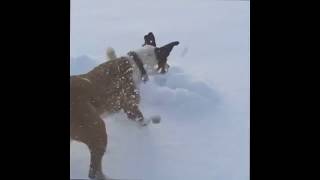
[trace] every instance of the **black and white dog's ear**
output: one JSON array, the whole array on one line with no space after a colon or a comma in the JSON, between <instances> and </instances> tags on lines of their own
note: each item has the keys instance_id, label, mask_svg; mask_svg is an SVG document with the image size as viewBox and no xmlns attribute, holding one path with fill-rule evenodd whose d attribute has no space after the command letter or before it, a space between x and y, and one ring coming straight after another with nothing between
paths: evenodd
<instances>
[{"instance_id":1,"label":"black and white dog's ear","mask_svg":"<svg viewBox=\"0 0 320 180\"><path fill-rule=\"evenodd\" d=\"M155 54L158 61L158 69L156 70L161 70L161 73L166 73L169 66L167 63L167 58L170 54L174 46L180 45L178 41L173 41L175 42L172 42L159 48L156 47L155 50Z\"/></svg>"},{"instance_id":2,"label":"black and white dog's ear","mask_svg":"<svg viewBox=\"0 0 320 180\"><path fill-rule=\"evenodd\" d=\"M145 43L141 46L150 45L156 47L156 43L154 35L152 32L149 32L148 34L144 36L144 39Z\"/></svg>"},{"instance_id":3,"label":"black and white dog's ear","mask_svg":"<svg viewBox=\"0 0 320 180\"><path fill-rule=\"evenodd\" d=\"M172 42L168 44L156 49L156 53L159 58L160 56L160 59L166 59L169 55L173 48L175 46L179 45L179 41L176 41Z\"/></svg>"}]
</instances>

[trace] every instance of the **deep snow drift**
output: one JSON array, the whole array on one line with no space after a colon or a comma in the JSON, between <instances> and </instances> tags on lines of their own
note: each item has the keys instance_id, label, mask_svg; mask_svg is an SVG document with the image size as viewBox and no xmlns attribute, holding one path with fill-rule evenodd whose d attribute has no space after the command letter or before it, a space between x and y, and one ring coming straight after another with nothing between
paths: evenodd
<instances>
[{"instance_id":1,"label":"deep snow drift","mask_svg":"<svg viewBox=\"0 0 320 180\"><path fill-rule=\"evenodd\" d=\"M237 1L203 1L179 0L166 2L162 1L133 1L71 0L71 7L71 70L71 74L85 73L100 63L105 60L105 49L110 46L114 47L118 55L124 54L131 49L140 47L143 42L143 35L150 31L154 32L159 45L165 44L172 41L179 40L181 44L174 48L169 58L170 69L168 75L152 77L148 83L141 85L142 97L141 108L146 116L160 114L163 121L159 124L141 128L135 123L130 121L121 113L105 118L109 140L106 154L104 158L104 170L111 178L123 178L153 180L201 179L238 180L249 180L249 80L249 2ZM88 149L82 144L73 141L70 152L71 157L70 172L72 178L86 178L88 173L89 157Z\"/></svg>"}]
</instances>

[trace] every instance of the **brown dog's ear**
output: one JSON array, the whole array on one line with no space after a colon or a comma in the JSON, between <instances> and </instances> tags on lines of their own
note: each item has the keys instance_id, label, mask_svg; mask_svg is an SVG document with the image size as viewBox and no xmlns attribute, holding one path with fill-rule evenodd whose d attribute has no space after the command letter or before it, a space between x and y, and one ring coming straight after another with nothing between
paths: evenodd
<instances>
[{"instance_id":1,"label":"brown dog's ear","mask_svg":"<svg viewBox=\"0 0 320 180\"><path fill-rule=\"evenodd\" d=\"M156 47L156 43L154 35L152 32L149 32L148 34L144 36L145 43L141 46L150 45Z\"/></svg>"}]
</instances>

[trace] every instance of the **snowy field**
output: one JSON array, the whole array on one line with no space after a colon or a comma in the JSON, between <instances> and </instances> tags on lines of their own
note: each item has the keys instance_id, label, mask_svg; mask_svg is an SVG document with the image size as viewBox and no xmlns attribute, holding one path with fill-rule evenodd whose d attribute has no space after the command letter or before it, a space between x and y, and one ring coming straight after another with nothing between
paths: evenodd
<instances>
[{"instance_id":1,"label":"snowy field","mask_svg":"<svg viewBox=\"0 0 320 180\"><path fill-rule=\"evenodd\" d=\"M112 178L151 180L249 180L249 134L250 68L249 44L250 38L250 23L249 1L177 0L76 0L71 0L71 42L70 49L72 57L70 61L72 74L84 73L105 60L105 51L107 47L112 46L118 55L122 55L133 49L139 48L143 43L143 36L151 31L155 34L158 46L174 41L179 40L181 44L173 49L168 62L171 66L168 74L152 78L148 83L141 85L142 97L141 108L146 116L158 114L162 115L162 122L156 125L151 124L147 127L140 127L130 121L121 113L105 118L109 141L103 164L105 173ZM72 142L70 152L71 159L70 170L71 178L87 178L89 162L89 152L84 144Z\"/></svg>"}]
</instances>

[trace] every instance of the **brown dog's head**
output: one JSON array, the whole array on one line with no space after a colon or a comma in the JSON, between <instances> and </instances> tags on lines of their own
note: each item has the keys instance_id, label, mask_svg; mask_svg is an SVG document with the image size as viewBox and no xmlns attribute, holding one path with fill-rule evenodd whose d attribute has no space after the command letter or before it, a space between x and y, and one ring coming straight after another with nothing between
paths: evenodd
<instances>
[{"instance_id":1,"label":"brown dog's head","mask_svg":"<svg viewBox=\"0 0 320 180\"><path fill-rule=\"evenodd\" d=\"M174 46L180 45L178 41L175 41L161 47L156 47L156 43L155 38L152 32L151 32L144 36L145 44L144 42L143 46L150 46L154 47L154 54L155 58L157 61L157 71L163 74L167 72L169 67L170 67L168 63L167 64L167 59L171 52Z\"/></svg>"}]
</instances>

